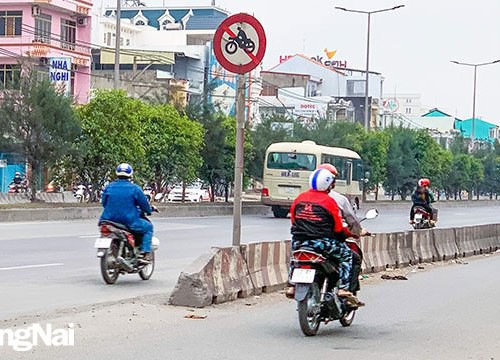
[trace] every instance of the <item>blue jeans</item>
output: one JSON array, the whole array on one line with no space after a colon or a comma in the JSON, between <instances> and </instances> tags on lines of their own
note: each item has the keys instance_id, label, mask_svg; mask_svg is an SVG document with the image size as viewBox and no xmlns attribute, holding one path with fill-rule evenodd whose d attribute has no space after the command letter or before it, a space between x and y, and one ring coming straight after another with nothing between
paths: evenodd
<instances>
[{"instance_id":1,"label":"blue jeans","mask_svg":"<svg viewBox=\"0 0 500 360\"><path fill-rule=\"evenodd\" d=\"M326 256L328 260L332 261L339 265L339 288L342 289L349 290L350 286L350 279L352 268L352 259L353 257L352 252L345 242L343 242L333 239L323 238L325 239L305 240L292 240L292 251L298 250L303 247L307 247L313 249L317 252ZM293 270L293 260L291 263L291 270Z\"/></svg>"},{"instance_id":2,"label":"blue jeans","mask_svg":"<svg viewBox=\"0 0 500 360\"><path fill-rule=\"evenodd\" d=\"M132 231L143 235L142 240L141 251L149 253L152 251L153 226L151 222L147 220L141 219L137 223L130 227Z\"/></svg>"}]
</instances>

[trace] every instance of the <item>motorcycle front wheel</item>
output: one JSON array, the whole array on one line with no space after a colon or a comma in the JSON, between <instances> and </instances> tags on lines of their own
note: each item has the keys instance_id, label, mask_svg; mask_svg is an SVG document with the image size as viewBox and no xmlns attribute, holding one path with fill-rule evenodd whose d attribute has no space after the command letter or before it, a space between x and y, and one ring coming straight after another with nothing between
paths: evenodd
<instances>
[{"instance_id":1,"label":"motorcycle front wheel","mask_svg":"<svg viewBox=\"0 0 500 360\"><path fill-rule=\"evenodd\" d=\"M226 43L225 48L226 52L231 55L236 53L236 52L238 48L238 44L233 40L234 41L228 41L230 42Z\"/></svg>"},{"instance_id":2,"label":"motorcycle front wheel","mask_svg":"<svg viewBox=\"0 0 500 360\"><path fill-rule=\"evenodd\" d=\"M299 324L302 331L306 336L315 336L319 328L320 322L320 312L321 308L320 299L320 292L318 284L314 282L312 283L306 296L303 300L298 302L298 308Z\"/></svg>"},{"instance_id":3,"label":"motorcycle front wheel","mask_svg":"<svg viewBox=\"0 0 500 360\"><path fill-rule=\"evenodd\" d=\"M142 280L149 280L152 275L154 270L155 260L155 253L153 252L152 251L150 257L152 262L139 271L139 275Z\"/></svg>"},{"instance_id":4,"label":"motorcycle front wheel","mask_svg":"<svg viewBox=\"0 0 500 360\"><path fill-rule=\"evenodd\" d=\"M117 280L119 275L119 269L116 263L116 259L118 255L118 245L113 241L109 249L107 249L105 253L101 258L100 264L101 274L105 283L110 285L114 284Z\"/></svg>"}]
</instances>

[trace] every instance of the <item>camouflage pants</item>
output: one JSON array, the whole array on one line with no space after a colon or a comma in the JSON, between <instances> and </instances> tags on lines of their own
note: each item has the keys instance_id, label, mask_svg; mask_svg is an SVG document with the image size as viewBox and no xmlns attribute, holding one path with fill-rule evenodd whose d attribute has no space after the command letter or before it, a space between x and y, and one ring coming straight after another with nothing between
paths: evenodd
<instances>
[{"instance_id":1,"label":"camouflage pants","mask_svg":"<svg viewBox=\"0 0 500 360\"><path fill-rule=\"evenodd\" d=\"M324 256L330 261L338 265L339 273L339 288L349 290L351 272L352 270L352 252L346 244L346 243L334 239L324 238L323 239L305 240L292 240L292 251L298 250L301 248L307 247ZM294 265L292 260L290 266L290 276L291 276Z\"/></svg>"}]
</instances>

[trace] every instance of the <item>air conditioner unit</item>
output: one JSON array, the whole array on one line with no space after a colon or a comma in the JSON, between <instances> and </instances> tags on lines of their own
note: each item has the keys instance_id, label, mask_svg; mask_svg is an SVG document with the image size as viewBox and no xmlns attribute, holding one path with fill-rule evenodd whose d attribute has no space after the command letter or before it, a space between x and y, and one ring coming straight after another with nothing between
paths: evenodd
<instances>
[{"instance_id":1,"label":"air conditioner unit","mask_svg":"<svg viewBox=\"0 0 500 360\"><path fill-rule=\"evenodd\" d=\"M39 6L37 5L33 5L32 8L32 16L36 17L41 15L41 10Z\"/></svg>"},{"instance_id":2,"label":"air conditioner unit","mask_svg":"<svg viewBox=\"0 0 500 360\"><path fill-rule=\"evenodd\" d=\"M77 20L77 26L82 27L87 26L88 21L87 18L88 17L78 17Z\"/></svg>"}]
</instances>

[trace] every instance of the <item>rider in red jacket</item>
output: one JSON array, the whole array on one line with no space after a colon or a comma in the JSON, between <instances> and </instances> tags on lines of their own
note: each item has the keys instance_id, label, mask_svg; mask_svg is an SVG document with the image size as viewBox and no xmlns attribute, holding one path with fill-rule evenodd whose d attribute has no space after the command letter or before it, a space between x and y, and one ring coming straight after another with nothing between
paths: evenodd
<instances>
[{"instance_id":1,"label":"rider in red jacket","mask_svg":"<svg viewBox=\"0 0 500 360\"><path fill-rule=\"evenodd\" d=\"M352 253L345 243L346 235L343 230L342 221L337 203L328 194L334 185L335 177L331 172L325 169L317 169L309 176L310 190L302 193L294 200L290 210L292 226L291 230L292 236L292 249L296 250L303 246L322 249L323 253L327 255L329 260L339 264L339 287L338 296L347 298L353 306L364 306L349 290L349 281L352 263ZM294 287L290 285L286 292L287 297L293 297Z\"/></svg>"}]
</instances>

